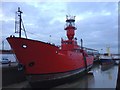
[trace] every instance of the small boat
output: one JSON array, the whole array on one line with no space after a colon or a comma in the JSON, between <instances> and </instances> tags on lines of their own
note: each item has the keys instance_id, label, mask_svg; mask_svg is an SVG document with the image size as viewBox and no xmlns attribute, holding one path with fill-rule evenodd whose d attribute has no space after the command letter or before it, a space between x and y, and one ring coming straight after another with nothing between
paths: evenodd
<instances>
[{"instance_id":1,"label":"small boat","mask_svg":"<svg viewBox=\"0 0 120 90\"><path fill-rule=\"evenodd\" d=\"M26 74L27 79L32 87L42 86L45 87L54 86L54 85L64 81L68 80L68 78L75 76L84 72L91 68L93 64L94 58L93 56L87 54L87 52L83 49L82 40L81 38L81 46L77 44L77 39L74 38L76 28L75 25L75 16L66 16L66 27L64 28L67 33L68 40L65 40L61 39L61 45L60 47L46 42L34 40L33 39L23 38L21 34L21 24L22 20L21 16L22 12L19 7L17 12L19 19L19 37L11 36L7 38L7 39L17 58L20 64L20 66L23 66ZM51 84L53 85L50 85Z\"/></svg>"},{"instance_id":2,"label":"small boat","mask_svg":"<svg viewBox=\"0 0 120 90\"><path fill-rule=\"evenodd\" d=\"M114 61L112 55L110 53L110 47L107 47L107 53L104 53L104 54L100 56L100 62L102 66L103 67L109 66L107 67L114 65Z\"/></svg>"}]
</instances>

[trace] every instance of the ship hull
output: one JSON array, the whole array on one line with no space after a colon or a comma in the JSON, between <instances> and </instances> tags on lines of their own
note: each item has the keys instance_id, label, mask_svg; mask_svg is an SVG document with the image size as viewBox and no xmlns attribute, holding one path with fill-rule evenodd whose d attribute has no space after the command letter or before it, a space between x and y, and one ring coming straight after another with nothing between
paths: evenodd
<instances>
[{"instance_id":1,"label":"ship hull","mask_svg":"<svg viewBox=\"0 0 120 90\"><path fill-rule=\"evenodd\" d=\"M76 80L83 76L87 73L85 69L83 68L84 69L80 69L67 72L54 74L40 75L28 75L27 78L29 81L30 86L33 88L51 88L65 83L72 82L75 80ZM92 65L91 65L87 67L88 70L92 68ZM43 78L42 79L41 81L41 76L42 77L45 77Z\"/></svg>"},{"instance_id":2,"label":"ship hull","mask_svg":"<svg viewBox=\"0 0 120 90\"><path fill-rule=\"evenodd\" d=\"M52 82L50 81L54 82L64 80L64 79L69 77L74 76L82 72L83 72L88 69L93 65L93 60L94 60L93 56L91 56L83 57L83 54L79 52L73 51L62 50L58 47L54 45L51 45L51 44L39 41L22 38L14 37L8 37L7 39L16 56L17 60L22 64L25 69L25 71L27 78L31 85L38 85L35 83ZM86 64L85 64L85 60L87 61L86 62ZM87 69L86 66L84 66L87 65Z\"/></svg>"},{"instance_id":3,"label":"ship hull","mask_svg":"<svg viewBox=\"0 0 120 90\"><path fill-rule=\"evenodd\" d=\"M101 70L103 70L103 71L108 69L112 67L115 63L112 58L107 58L109 59L103 58L101 60L100 58L101 66Z\"/></svg>"},{"instance_id":4,"label":"ship hull","mask_svg":"<svg viewBox=\"0 0 120 90\"><path fill-rule=\"evenodd\" d=\"M100 59L101 64L104 65L110 65L114 64L114 61L111 59Z\"/></svg>"}]
</instances>

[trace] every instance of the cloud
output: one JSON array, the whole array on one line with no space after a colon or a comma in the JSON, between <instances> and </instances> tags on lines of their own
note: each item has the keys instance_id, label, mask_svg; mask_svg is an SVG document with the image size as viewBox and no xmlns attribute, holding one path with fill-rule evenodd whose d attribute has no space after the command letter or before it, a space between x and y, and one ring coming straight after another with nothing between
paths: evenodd
<instances>
[{"instance_id":1,"label":"cloud","mask_svg":"<svg viewBox=\"0 0 120 90\"><path fill-rule=\"evenodd\" d=\"M110 44L112 51L116 53L117 52L118 34L118 13L117 8L118 10L118 4L115 2L49 2L45 1L47 2L3 2L0 11L2 19L0 19L0 22L2 22L2 36L4 39L14 32L14 24L15 12L17 9L17 7L21 7L22 12L23 10L23 15L22 15L25 27L29 38L38 40L45 41L45 42L50 41L50 39L49 35L51 35L51 42L52 42L58 45L59 44L60 46L60 39L61 37L65 37L66 31L64 31L64 27L65 23L66 15L71 15L76 16L76 27L77 25L76 35L74 35L78 38L78 42L80 45L80 39L83 38L84 42L84 44L86 47L98 49L105 48L106 46L106 44Z\"/></svg>"}]
</instances>

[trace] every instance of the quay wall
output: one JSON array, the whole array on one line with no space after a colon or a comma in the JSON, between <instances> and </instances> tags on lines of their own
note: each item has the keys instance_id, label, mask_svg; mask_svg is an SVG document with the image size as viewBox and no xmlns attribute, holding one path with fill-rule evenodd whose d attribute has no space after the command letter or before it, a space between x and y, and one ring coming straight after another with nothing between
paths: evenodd
<instances>
[{"instance_id":1,"label":"quay wall","mask_svg":"<svg viewBox=\"0 0 120 90\"><path fill-rule=\"evenodd\" d=\"M10 66L11 67L7 66L9 67L2 67L2 86L6 86L12 84L21 82L26 80L25 75L23 70L19 71L18 70L17 66L12 66L14 67Z\"/></svg>"}]
</instances>

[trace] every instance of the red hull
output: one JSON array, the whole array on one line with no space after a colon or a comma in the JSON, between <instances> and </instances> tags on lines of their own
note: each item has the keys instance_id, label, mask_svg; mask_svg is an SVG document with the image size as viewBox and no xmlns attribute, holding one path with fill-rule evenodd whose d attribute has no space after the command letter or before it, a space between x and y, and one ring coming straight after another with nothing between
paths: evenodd
<instances>
[{"instance_id":1,"label":"red hull","mask_svg":"<svg viewBox=\"0 0 120 90\"><path fill-rule=\"evenodd\" d=\"M41 87L45 87L43 85L44 83L48 85L50 85L50 83L54 84L53 86L55 85L56 81L58 82L62 81L62 82L67 78L75 76L85 71L86 70L84 58L82 53L80 52L71 51L67 50L62 50L57 47L57 46L46 43L39 41L32 40L28 39L13 37L11 37L7 38L7 39L11 46L20 64L21 62L25 68L25 72L27 76L27 78L32 87L35 85L35 88L38 82L39 84L37 85ZM86 59L87 65L87 69L91 68L94 60L93 56L87 56Z\"/></svg>"},{"instance_id":2,"label":"red hull","mask_svg":"<svg viewBox=\"0 0 120 90\"><path fill-rule=\"evenodd\" d=\"M70 51L63 51L61 50L56 46L46 43L38 41L28 39L13 37L9 37L11 38L7 38L8 41L13 49L16 56L20 63L21 63L25 66L26 70L26 74L47 74L52 73L65 72L82 68L85 68L85 65L82 53ZM93 58L92 56L88 56L87 58L86 56L87 65L89 65L93 64Z\"/></svg>"}]
</instances>

